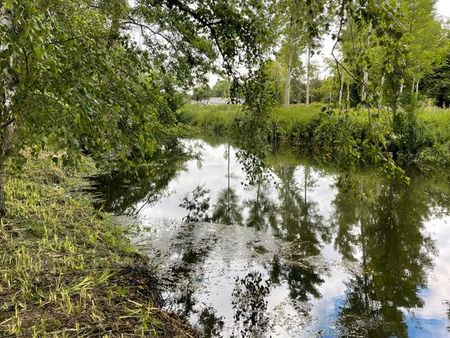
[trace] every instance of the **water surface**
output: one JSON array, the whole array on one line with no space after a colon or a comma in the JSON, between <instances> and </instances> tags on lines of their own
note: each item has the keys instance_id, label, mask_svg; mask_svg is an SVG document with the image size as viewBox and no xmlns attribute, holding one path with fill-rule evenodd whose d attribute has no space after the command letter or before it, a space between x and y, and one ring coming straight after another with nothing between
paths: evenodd
<instances>
[{"instance_id":1,"label":"water surface","mask_svg":"<svg viewBox=\"0 0 450 338\"><path fill-rule=\"evenodd\" d=\"M167 308L186 317L208 337L333 337L337 336L388 337L449 337L450 263L450 187L448 173L436 178L415 177L409 186L381 179L375 171L367 171L352 175L352 184L339 184L346 174L316 166L287 152L267 156L265 170L255 170L255 160L227 144L213 144L198 140L183 141L183 146L195 150L196 158L182 157L179 149L150 165L145 174L131 178L98 181L97 188L105 208L120 214L132 215L143 231L133 239L158 267L158 272L167 285L164 295Z\"/></svg>"}]
</instances>

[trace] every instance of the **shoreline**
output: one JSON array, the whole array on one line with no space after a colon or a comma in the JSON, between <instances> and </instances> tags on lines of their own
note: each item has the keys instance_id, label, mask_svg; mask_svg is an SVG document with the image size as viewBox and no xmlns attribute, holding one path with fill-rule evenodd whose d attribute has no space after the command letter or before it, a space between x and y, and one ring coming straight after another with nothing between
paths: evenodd
<instances>
[{"instance_id":1,"label":"shoreline","mask_svg":"<svg viewBox=\"0 0 450 338\"><path fill-rule=\"evenodd\" d=\"M0 337L13 337L75 336L80 337L118 337L122 335L169 337L197 337L197 333L186 321L161 309L158 281L152 272L148 259L140 254L127 238L127 230L120 226L111 215L93 208L90 196L83 192L86 182L78 172L69 173L58 166L47 156L29 160L20 173L8 166L6 187L8 214L0 222L0 243L2 247L0 285ZM88 165L83 170L91 170Z\"/></svg>"},{"instance_id":2,"label":"shoreline","mask_svg":"<svg viewBox=\"0 0 450 338\"><path fill-rule=\"evenodd\" d=\"M442 169L450 166L450 109L424 108L417 113L417 126L410 127L414 134L408 135L409 129L404 131L404 135L395 135L388 121L389 117L386 113L382 114L375 127L368 121L367 112L354 110L349 112L348 119L343 115L332 114L328 115L320 110L325 105L315 103L308 107L304 105L295 105L275 108L270 118L268 130L264 131L267 145L278 147L287 146L293 150L311 155L316 161L332 164L338 164L343 161L345 167L350 159L362 166L373 165L382 159L386 152L391 153L397 165L405 169L413 169L423 173L428 173L437 169ZM238 105L224 105L204 106L191 104L185 106L178 111L179 120L192 127L192 133L233 137L244 115Z\"/></svg>"}]
</instances>

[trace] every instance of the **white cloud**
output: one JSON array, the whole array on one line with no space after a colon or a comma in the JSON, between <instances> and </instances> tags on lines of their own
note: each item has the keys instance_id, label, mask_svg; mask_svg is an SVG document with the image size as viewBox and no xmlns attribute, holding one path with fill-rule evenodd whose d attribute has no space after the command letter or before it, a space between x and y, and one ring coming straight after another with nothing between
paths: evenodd
<instances>
[{"instance_id":1,"label":"white cloud","mask_svg":"<svg viewBox=\"0 0 450 338\"><path fill-rule=\"evenodd\" d=\"M436 5L436 11L439 16L450 19L450 0L438 0L437 4Z\"/></svg>"}]
</instances>

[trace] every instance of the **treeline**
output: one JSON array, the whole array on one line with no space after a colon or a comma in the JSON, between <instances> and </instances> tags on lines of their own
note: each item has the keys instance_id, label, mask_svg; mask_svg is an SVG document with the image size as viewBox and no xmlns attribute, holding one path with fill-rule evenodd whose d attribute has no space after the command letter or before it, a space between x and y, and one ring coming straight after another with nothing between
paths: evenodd
<instances>
[{"instance_id":1,"label":"treeline","mask_svg":"<svg viewBox=\"0 0 450 338\"><path fill-rule=\"evenodd\" d=\"M443 107L450 105L448 81L449 76L448 63L450 59L450 32L448 23L439 17L435 10L436 0L398 1L396 14L383 13L384 3L338 1L320 0L316 1L282 0L273 3L271 9L274 29L276 37L274 41L274 54L264 66L268 78L272 83L276 103L284 105L315 102L334 103L341 108L361 105L392 105L391 99L408 101L411 97L424 99L429 98L433 104ZM230 81L220 79L215 86L202 85L194 89L193 99L198 100L210 97L229 97ZM389 27L378 24L384 19L367 17L367 15L392 15L393 21ZM333 44L332 55L324 55L323 48ZM324 67L318 62L319 58L324 60ZM363 12L368 9L374 11L369 14ZM388 41L391 32L393 41ZM397 59L394 64L389 59ZM343 14L336 16L336 12ZM387 90L392 85L396 86Z\"/></svg>"},{"instance_id":2,"label":"treeline","mask_svg":"<svg viewBox=\"0 0 450 338\"><path fill-rule=\"evenodd\" d=\"M418 111L416 124L412 126L415 131L398 136L393 131L393 126L389 123L390 113L382 110L380 118L382 125L367 120L367 111L354 109L348 116L323 112L323 104L311 102L310 106L296 105L275 108L269 119L269 127L264 130L259 147L267 146L273 151L282 146L289 146L295 151L310 154L317 162L330 163L345 168L354 165L362 166L386 164L386 154L391 155L397 166L425 173L446 169L450 164L450 109L444 110L430 107L422 108ZM253 141L250 136L241 132L241 125L245 115L240 107L235 105L222 105L206 106L191 104L180 109L180 119L193 127L193 132L202 135L228 137L239 145L249 138ZM413 134L414 140L409 139Z\"/></svg>"},{"instance_id":3,"label":"treeline","mask_svg":"<svg viewBox=\"0 0 450 338\"><path fill-rule=\"evenodd\" d=\"M354 107L360 104L372 106L383 106L392 105L391 100L406 100L411 96L417 97L421 94L432 99L433 103L443 106L450 102L438 94L447 90L445 61L450 55L450 33L449 26L439 18L435 10L436 0L398 1L397 6L398 15L394 21L401 29L392 33L395 40L389 49L385 49L389 32L378 26L379 18L373 21L364 17L359 4L349 4L344 1L333 2L321 0L312 3L293 0L286 0L279 3L280 7L276 7L280 32L280 48L274 60L267 66L270 77L277 85L278 102L288 105L291 103L304 102L308 104L312 99L316 102L335 102L339 108ZM338 31L330 34L334 44L332 54L326 61L328 75L320 78L317 63L312 62L312 55L320 53L324 44L323 36L329 33L329 25L337 25ZM336 20L331 17L335 10L341 10L352 5L356 15L340 17ZM376 10L381 9L385 4L368 3ZM390 63L390 59L401 56L396 63ZM386 88L395 84L388 93Z\"/></svg>"}]
</instances>

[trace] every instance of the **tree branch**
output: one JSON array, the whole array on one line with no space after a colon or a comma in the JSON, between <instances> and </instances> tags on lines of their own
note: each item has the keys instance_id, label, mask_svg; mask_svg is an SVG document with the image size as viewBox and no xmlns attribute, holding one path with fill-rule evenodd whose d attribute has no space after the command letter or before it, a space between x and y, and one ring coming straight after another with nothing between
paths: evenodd
<instances>
[{"instance_id":1,"label":"tree branch","mask_svg":"<svg viewBox=\"0 0 450 338\"><path fill-rule=\"evenodd\" d=\"M14 117L12 118L8 121L2 125L1 124L0 129L3 129L7 127L13 123L14 123L15 119Z\"/></svg>"}]
</instances>

